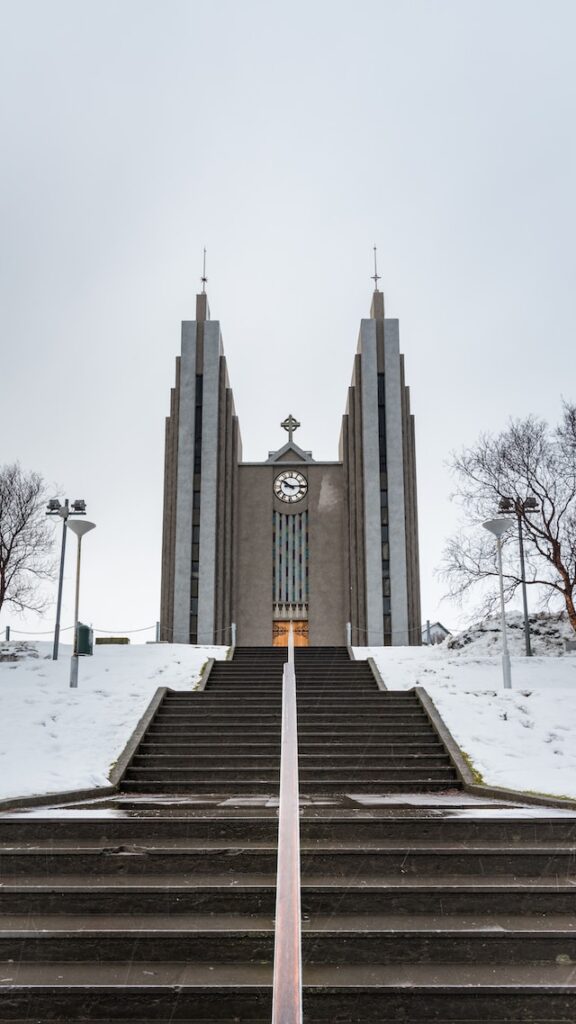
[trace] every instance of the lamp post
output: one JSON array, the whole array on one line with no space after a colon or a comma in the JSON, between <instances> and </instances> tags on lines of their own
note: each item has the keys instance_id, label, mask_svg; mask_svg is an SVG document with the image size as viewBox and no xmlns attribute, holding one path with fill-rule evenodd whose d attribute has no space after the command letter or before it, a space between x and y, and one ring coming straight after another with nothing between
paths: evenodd
<instances>
[{"instance_id":1,"label":"lamp post","mask_svg":"<svg viewBox=\"0 0 576 1024\"><path fill-rule=\"evenodd\" d=\"M68 524L68 528L72 530L76 535L78 540L77 549L76 587L75 596L74 629L74 641L73 652L71 661L70 682L70 688L77 688L78 684L78 629L79 607L80 574L81 560L81 544L83 536L90 531L95 528L95 524L89 521L86 520L82 521L73 521Z\"/></svg>"},{"instance_id":2,"label":"lamp post","mask_svg":"<svg viewBox=\"0 0 576 1024\"><path fill-rule=\"evenodd\" d=\"M502 641L503 646L502 657L503 680L504 688L511 688L511 674L510 659L507 642L502 564L501 541L502 535L514 525L513 520L506 518L497 518L483 523L483 527L496 537L499 576L501 615Z\"/></svg>"},{"instance_id":3,"label":"lamp post","mask_svg":"<svg viewBox=\"0 0 576 1024\"><path fill-rule=\"evenodd\" d=\"M520 562L524 620L525 650L526 656L531 657L532 655L527 600L522 519L522 514L538 512L538 505L535 497L528 497L523 500L519 498L503 497L499 503L499 511L507 512L514 511L517 517L518 527Z\"/></svg>"},{"instance_id":4,"label":"lamp post","mask_svg":"<svg viewBox=\"0 0 576 1024\"><path fill-rule=\"evenodd\" d=\"M70 505L69 499L65 499L63 506L58 498L49 499L46 515L52 516L57 515L61 517L63 521L62 541L56 614L52 660L58 660L61 609L65 558L67 525L69 515L86 515L86 504L84 500L77 499Z\"/></svg>"}]
</instances>

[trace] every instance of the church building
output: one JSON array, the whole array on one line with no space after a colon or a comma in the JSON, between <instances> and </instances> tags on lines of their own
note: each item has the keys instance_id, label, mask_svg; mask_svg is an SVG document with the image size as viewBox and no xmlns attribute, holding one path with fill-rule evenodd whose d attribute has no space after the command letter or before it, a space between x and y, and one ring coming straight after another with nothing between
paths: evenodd
<instances>
[{"instance_id":1,"label":"church building","mask_svg":"<svg viewBox=\"0 0 576 1024\"><path fill-rule=\"evenodd\" d=\"M211 320L205 291L196 297L196 320L182 322L181 348L166 426L161 602L161 640L180 643L229 644L235 636L237 646L285 645L291 621L298 645L343 646L349 638L357 646L420 645L421 629L414 422L399 344L399 321L385 317L383 292L376 289L369 318L362 320L341 432L338 462L317 461L296 443L294 435L300 425L291 413L281 425L287 432L287 442L261 462L243 462L240 431L228 376L219 321Z\"/></svg>"}]
</instances>

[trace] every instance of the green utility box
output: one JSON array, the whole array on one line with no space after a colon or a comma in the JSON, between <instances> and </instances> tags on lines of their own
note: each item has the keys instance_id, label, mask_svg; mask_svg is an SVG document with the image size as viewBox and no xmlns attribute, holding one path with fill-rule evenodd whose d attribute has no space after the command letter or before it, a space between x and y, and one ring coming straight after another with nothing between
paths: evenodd
<instances>
[{"instance_id":1,"label":"green utility box","mask_svg":"<svg viewBox=\"0 0 576 1024\"><path fill-rule=\"evenodd\" d=\"M93 630L88 626L78 622L77 647L77 651L78 655L93 655Z\"/></svg>"}]
</instances>

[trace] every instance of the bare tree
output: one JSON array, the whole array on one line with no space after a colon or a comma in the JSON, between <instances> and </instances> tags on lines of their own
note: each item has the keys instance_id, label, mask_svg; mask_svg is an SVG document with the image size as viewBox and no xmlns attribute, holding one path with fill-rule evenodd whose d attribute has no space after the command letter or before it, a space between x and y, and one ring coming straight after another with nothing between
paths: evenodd
<instances>
[{"instance_id":1,"label":"bare tree","mask_svg":"<svg viewBox=\"0 0 576 1024\"><path fill-rule=\"evenodd\" d=\"M498 514L500 502L504 499L512 499L523 528L526 558L526 583L539 588L544 603L561 600L572 626L576 632L576 405L564 402L562 419L556 429L531 416L524 420L512 421L507 429L497 435L483 434L475 446L453 456L451 465L458 482L455 497L463 507L467 526L447 542L440 572L448 580L450 597L460 599L478 583L498 574L493 540L478 527L481 522ZM503 539L507 549L505 581L506 595L509 599L521 583L521 576L510 569L519 562L512 550L517 540L511 530ZM537 511L530 511L526 506L526 498L535 498ZM483 605L485 611L493 607L493 596L487 595Z\"/></svg>"},{"instance_id":2,"label":"bare tree","mask_svg":"<svg viewBox=\"0 0 576 1024\"><path fill-rule=\"evenodd\" d=\"M52 546L52 533L45 518L45 509L47 497L42 477L35 472L27 473L16 463L0 467L0 610L5 601L19 610L42 611L47 603L38 593L41 581L53 577L53 567L49 557Z\"/></svg>"}]
</instances>

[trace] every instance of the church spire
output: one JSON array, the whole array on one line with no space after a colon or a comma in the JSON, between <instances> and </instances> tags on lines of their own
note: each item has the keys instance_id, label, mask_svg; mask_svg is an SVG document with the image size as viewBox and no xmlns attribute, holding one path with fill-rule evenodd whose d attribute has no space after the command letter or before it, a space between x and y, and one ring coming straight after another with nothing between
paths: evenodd
<instances>
[{"instance_id":1,"label":"church spire","mask_svg":"<svg viewBox=\"0 0 576 1024\"><path fill-rule=\"evenodd\" d=\"M377 264L377 248L375 244L373 247L374 261L374 273L371 279L375 281L370 314L372 319L380 320L384 320L384 297L383 293L378 287L378 283L381 277L378 273Z\"/></svg>"}]
</instances>

